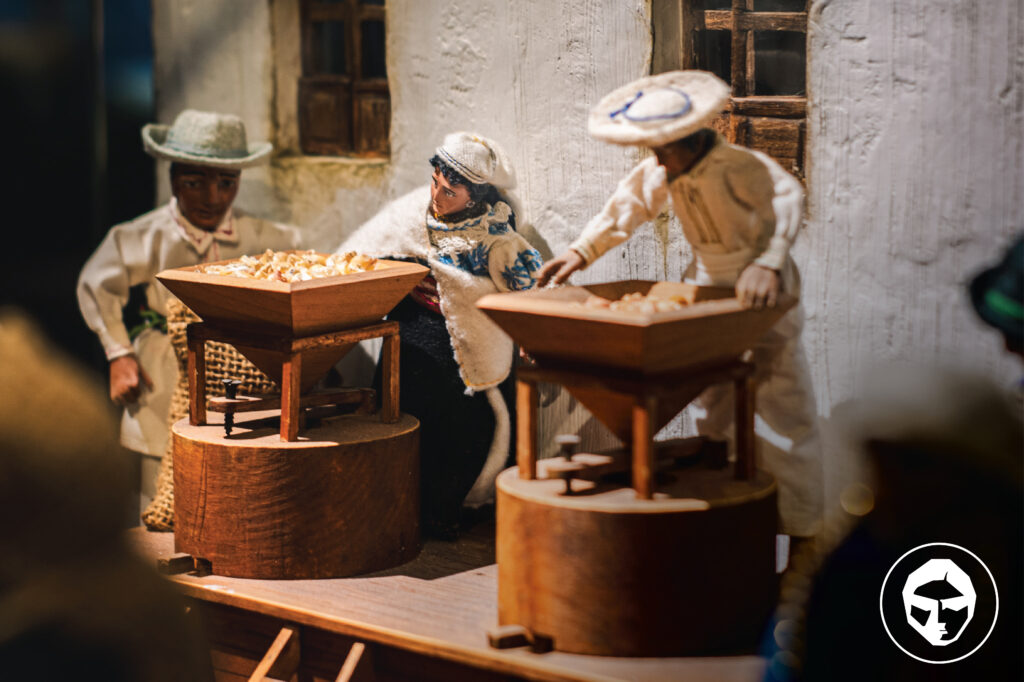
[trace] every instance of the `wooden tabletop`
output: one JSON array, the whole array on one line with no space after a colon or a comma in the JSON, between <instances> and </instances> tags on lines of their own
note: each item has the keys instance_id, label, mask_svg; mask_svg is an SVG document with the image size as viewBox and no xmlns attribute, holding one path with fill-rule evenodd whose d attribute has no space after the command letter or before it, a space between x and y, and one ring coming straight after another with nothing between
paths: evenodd
<instances>
[{"instance_id":1,"label":"wooden tabletop","mask_svg":"<svg viewBox=\"0 0 1024 682\"><path fill-rule=\"evenodd\" d=\"M543 680L599 680L725 682L752 682L762 678L766 661L754 655L672 658L620 658L587 656L555 652L536 654L525 649L497 650L488 646L486 632L497 624L497 567L494 563L494 526L492 522L478 525L457 542L428 541L417 559L397 568L355 578L319 580L259 580L206 576L177 575L170 578L188 597L223 604L329 631L502 673ZM155 560L173 555L173 534L153 533L140 528L129 531L130 541L146 556Z\"/></svg>"}]
</instances>

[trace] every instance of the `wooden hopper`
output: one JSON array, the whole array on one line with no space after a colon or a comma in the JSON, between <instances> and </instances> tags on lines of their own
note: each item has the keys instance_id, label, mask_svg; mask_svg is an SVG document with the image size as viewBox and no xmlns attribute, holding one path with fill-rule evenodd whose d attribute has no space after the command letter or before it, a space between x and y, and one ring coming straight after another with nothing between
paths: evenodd
<instances>
[{"instance_id":1,"label":"wooden hopper","mask_svg":"<svg viewBox=\"0 0 1024 682\"><path fill-rule=\"evenodd\" d=\"M388 267L372 271L289 283L204 273L199 265L162 271L156 278L209 325L226 330L246 332L261 339L292 339L359 327L378 321L394 307L428 272L428 268L415 264L396 261L382 261ZM301 390L307 392L354 344L312 348L302 351ZM237 349L272 379L281 384L281 353L236 344Z\"/></svg>"},{"instance_id":2,"label":"wooden hopper","mask_svg":"<svg viewBox=\"0 0 1024 682\"><path fill-rule=\"evenodd\" d=\"M631 442L633 398L612 388L615 380L632 381L678 376L681 384L692 370L723 365L738 358L788 310L796 304L796 298L783 295L775 308L758 310L744 308L731 288L704 287L683 283L631 280L576 287L567 287L485 296L477 304L544 369L574 368L588 371L602 380L565 386L568 390L625 443ZM646 314L585 307L581 305L591 294L614 300L633 292L663 296L680 296L690 304L680 311ZM691 393L679 392L659 405L654 427L657 432L704 389L698 382Z\"/></svg>"}]
</instances>

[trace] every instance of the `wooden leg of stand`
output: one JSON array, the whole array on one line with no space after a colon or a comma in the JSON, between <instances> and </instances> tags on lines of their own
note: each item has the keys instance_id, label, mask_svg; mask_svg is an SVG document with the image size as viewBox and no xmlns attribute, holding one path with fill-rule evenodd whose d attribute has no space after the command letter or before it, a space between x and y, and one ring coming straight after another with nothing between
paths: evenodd
<instances>
[{"instance_id":1,"label":"wooden leg of stand","mask_svg":"<svg viewBox=\"0 0 1024 682\"><path fill-rule=\"evenodd\" d=\"M268 682L272 680L288 680L293 678L298 670L300 659L299 633L294 628L284 627L280 631L268 650L249 678L249 682Z\"/></svg>"},{"instance_id":2,"label":"wooden leg of stand","mask_svg":"<svg viewBox=\"0 0 1024 682\"><path fill-rule=\"evenodd\" d=\"M187 336L187 372L189 403L189 424L194 425L206 425L206 380L205 341L190 332Z\"/></svg>"},{"instance_id":3,"label":"wooden leg of stand","mask_svg":"<svg viewBox=\"0 0 1024 682\"><path fill-rule=\"evenodd\" d=\"M537 476L537 442L537 389L535 383L521 380L517 380L516 388L517 412L517 463L520 479L535 480Z\"/></svg>"},{"instance_id":4,"label":"wooden leg of stand","mask_svg":"<svg viewBox=\"0 0 1024 682\"><path fill-rule=\"evenodd\" d=\"M735 406L736 458L735 478L739 480L749 480L755 478L757 465L756 460L754 426L756 385L752 376L748 375L735 379Z\"/></svg>"},{"instance_id":5,"label":"wooden leg of stand","mask_svg":"<svg viewBox=\"0 0 1024 682\"><path fill-rule=\"evenodd\" d=\"M400 347L400 338L398 334L391 334L383 337L382 357L382 394L381 420L386 423L394 423L398 421L400 414L399 371Z\"/></svg>"},{"instance_id":6,"label":"wooden leg of stand","mask_svg":"<svg viewBox=\"0 0 1024 682\"><path fill-rule=\"evenodd\" d=\"M282 392L281 427L280 436L283 441L296 441L298 437L299 426L301 363L301 357L300 353L293 353L282 365Z\"/></svg>"},{"instance_id":7,"label":"wooden leg of stand","mask_svg":"<svg viewBox=\"0 0 1024 682\"><path fill-rule=\"evenodd\" d=\"M633 434L632 453L633 457L632 474L633 486L638 499L652 499L654 491L654 464L653 423L657 410L657 402L656 398L645 396L638 399L637 403L633 407L633 416L632 420Z\"/></svg>"}]
</instances>

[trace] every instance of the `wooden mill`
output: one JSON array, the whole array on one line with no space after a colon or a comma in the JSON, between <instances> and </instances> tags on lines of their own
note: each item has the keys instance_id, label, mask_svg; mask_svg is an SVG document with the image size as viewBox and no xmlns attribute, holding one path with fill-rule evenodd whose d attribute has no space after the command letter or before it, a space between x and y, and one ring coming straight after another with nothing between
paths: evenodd
<instances>
[{"instance_id":1,"label":"wooden mill","mask_svg":"<svg viewBox=\"0 0 1024 682\"><path fill-rule=\"evenodd\" d=\"M753 366L741 357L796 301L789 297L769 310L743 309L732 290L664 282L624 281L485 297L478 305L534 358L537 365L519 369L517 389L517 466L502 473L497 480L497 549L500 628L491 636L496 647L526 642L567 652L616 656L669 656L718 650L754 641L775 600L776 485L773 477L755 466ZM560 383L627 446L602 453L575 453L576 436L560 437L563 456L537 461L537 382ZM725 444L694 438L654 442L654 435L707 387L724 381L735 386L736 460L729 468ZM678 296L688 304L680 311L640 313L591 308L582 304L592 294L613 300L634 292L662 297Z\"/></svg>"},{"instance_id":2,"label":"wooden mill","mask_svg":"<svg viewBox=\"0 0 1024 682\"><path fill-rule=\"evenodd\" d=\"M175 550L192 555L197 565L220 575L256 578L319 578L348 576L404 563L418 553L418 420L399 412L398 324L381 319L427 273L427 268L409 263L382 261L386 268L292 283L208 274L196 266L164 271L157 278L203 320L188 327L189 417L173 426ZM280 396L239 396L205 399L205 341L228 342L281 387ZM373 391L364 387L314 392L313 386L360 340L383 337L383 381L379 412Z\"/></svg>"}]
</instances>

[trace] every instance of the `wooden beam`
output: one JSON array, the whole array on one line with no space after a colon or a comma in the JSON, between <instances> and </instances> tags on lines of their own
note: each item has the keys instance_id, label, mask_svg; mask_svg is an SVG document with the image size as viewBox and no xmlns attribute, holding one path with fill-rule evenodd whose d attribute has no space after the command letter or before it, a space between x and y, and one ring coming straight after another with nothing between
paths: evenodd
<instances>
[{"instance_id":1,"label":"wooden beam","mask_svg":"<svg viewBox=\"0 0 1024 682\"><path fill-rule=\"evenodd\" d=\"M357 642L352 645L340 670L335 682L370 682L375 679L370 651L363 643Z\"/></svg>"},{"instance_id":2,"label":"wooden beam","mask_svg":"<svg viewBox=\"0 0 1024 682\"><path fill-rule=\"evenodd\" d=\"M653 440L654 436L654 419L657 412L657 398L645 396L638 399L633 408L633 448L632 481L637 499L652 499L654 491L654 475L655 461Z\"/></svg>"},{"instance_id":3,"label":"wooden beam","mask_svg":"<svg viewBox=\"0 0 1024 682\"><path fill-rule=\"evenodd\" d=\"M280 436L283 441L293 442L298 439L300 408L300 400L302 357L299 353L294 353L282 364L281 401L282 406L281 413L281 425Z\"/></svg>"},{"instance_id":4,"label":"wooden beam","mask_svg":"<svg viewBox=\"0 0 1024 682\"><path fill-rule=\"evenodd\" d=\"M297 631L288 627L283 627L250 677L248 682L263 682L273 680L289 680L297 673L299 662L299 639Z\"/></svg>"},{"instance_id":5,"label":"wooden beam","mask_svg":"<svg viewBox=\"0 0 1024 682\"><path fill-rule=\"evenodd\" d=\"M193 425L202 425L206 423L206 377L205 342L202 336L198 331L198 326L194 323L187 326L187 366L186 370L189 390L189 423Z\"/></svg>"},{"instance_id":6,"label":"wooden beam","mask_svg":"<svg viewBox=\"0 0 1024 682\"><path fill-rule=\"evenodd\" d=\"M808 16L806 12L754 12L745 10L734 15L732 10L706 10L704 14L704 27L708 30L732 30L736 27L743 31L786 31L807 32Z\"/></svg>"},{"instance_id":7,"label":"wooden beam","mask_svg":"<svg viewBox=\"0 0 1024 682\"><path fill-rule=\"evenodd\" d=\"M747 87L748 75L747 69L748 31L741 26L741 17L747 9L752 0L732 0L732 9L729 13L730 17L729 31L731 29L731 82L732 96L741 97L750 94Z\"/></svg>"},{"instance_id":8,"label":"wooden beam","mask_svg":"<svg viewBox=\"0 0 1024 682\"><path fill-rule=\"evenodd\" d=\"M532 480L537 478L537 387L533 380L524 379L521 375L517 380L516 396L517 424L517 439L516 444L518 473L520 478Z\"/></svg>"},{"instance_id":9,"label":"wooden beam","mask_svg":"<svg viewBox=\"0 0 1024 682\"><path fill-rule=\"evenodd\" d=\"M802 118L806 115L807 105L807 97L799 96L752 96L748 97L735 97L731 99L732 112L740 115Z\"/></svg>"},{"instance_id":10,"label":"wooden beam","mask_svg":"<svg viewBox=\"0 0 1024 682\"><path fill-rule=\"evenodd\" d=\"M400 338L397 332L383 335L382 356L382 398L380 419L386 423L396 423L400 417Z\"/></svg>"}]
</instances>

